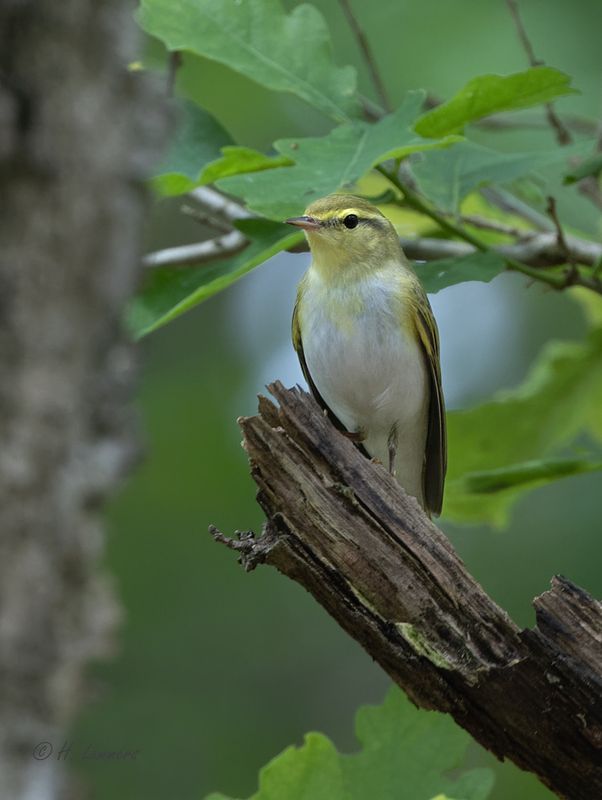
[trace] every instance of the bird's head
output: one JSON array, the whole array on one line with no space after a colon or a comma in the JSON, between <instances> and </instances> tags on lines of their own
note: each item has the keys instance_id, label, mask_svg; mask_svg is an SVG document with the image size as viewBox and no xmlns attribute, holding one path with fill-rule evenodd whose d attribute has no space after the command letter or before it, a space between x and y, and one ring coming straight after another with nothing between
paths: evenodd
<instances>
[{"instance_id":1,"label":"bird's head","mask_svg":"<svg viewBox=\"0 0 602 800\"><path fill-rule=\"evenodd\" d=\"M361 198L348 194L332 194L314 202L306 209L304 215L286 220L286 222L304 230L313 256L313 266L326 277L335 278L351 271L359 276L379 267L392 260L403 258L397 234L391 222L373 205Z\"/></svg>"}]
</instances>

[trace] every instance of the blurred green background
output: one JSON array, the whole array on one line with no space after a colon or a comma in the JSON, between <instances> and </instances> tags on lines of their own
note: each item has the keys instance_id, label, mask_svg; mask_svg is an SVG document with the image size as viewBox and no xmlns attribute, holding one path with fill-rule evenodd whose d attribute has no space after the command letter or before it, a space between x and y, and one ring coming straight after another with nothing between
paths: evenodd
<instances>
[{"instance_id":1,"label":"blurred green background","mask_svg":"<svg viewBox=\"0 0 602 800\"><path fill-rule=\"evenodd\" d=\"M74 762L87 798L127 800L198 800L214 788L243 798L255 791L258 768L310 729L324 731L343 750L354 749L353 716L358 705L381 701L389 681L366 653L350 640L301 588L266 567L245 575L231 553L213 543L206 531L211 521L228 533L237 528L259 530L262 522L236 424L237 415L253 413L264 383L278 377L288 384L302 380L288 336L295 285L307 265L307 255L281 255L242 280L232 289L151 336L139 346L143 366L137 401L147 458L109 509L106 564L125 612L115 658L91 669L92 696L71 734L78 747L140 750L135 762ZM507 531L443 526L473 573L520 625L533 625L532 597L548 588L550 576L560 572L598 596L602 596L599 474L566 480L527 495L516 508ZM481 400L497 388L517 385L546 340L579 337L585 329L578 306L566 295L555 295L507 274L488 284L462 284L432 298L442 337L444 384L450 407L462 407ZM357 13L373 44L394 103L409 89L423 87L444 98L474 75L490 72L510 73L527 66L504 1L354 0ZM292 97L274 96L217 64L186 61L178 80L182 92L198 97L240 143L268 149L274 137L325 133L329 123ZM521 8L537 54L551 65L567 71L583 94L563 100L558 108L596 117L600 110L599 1L522 0ZM552 796L536 779L494 759L474 744L468 761L493 766L498 776L492 799L543 800ZM196 223L179 215L177 201L154 208L148 227L148 249L198 240L203 232ZM371 95L371 86L336 0L318 0L333 35L338 62L357 65L362 90ZM554 141L546 129L497 139L509 147ZM577 224L580 204L568 212Z\"/></svg>"}]
</instances>

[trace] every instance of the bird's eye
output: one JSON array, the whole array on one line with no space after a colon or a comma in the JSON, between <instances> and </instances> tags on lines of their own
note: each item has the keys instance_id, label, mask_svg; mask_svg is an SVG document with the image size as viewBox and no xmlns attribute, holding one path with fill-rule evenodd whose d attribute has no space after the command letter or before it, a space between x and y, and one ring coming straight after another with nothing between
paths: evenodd
<instances>
[{"instance_id":1,"label":"bird's eye","mask_svg":"<svg viewBox=\"0 0 602 800\"><path fill-rule=\"evenodd\" d=\"M353 229L358 225L359 221L358 217L354 214L349 214L345 216L343 221L344 225L349 229Z\"/></svg>"}]
</instances>

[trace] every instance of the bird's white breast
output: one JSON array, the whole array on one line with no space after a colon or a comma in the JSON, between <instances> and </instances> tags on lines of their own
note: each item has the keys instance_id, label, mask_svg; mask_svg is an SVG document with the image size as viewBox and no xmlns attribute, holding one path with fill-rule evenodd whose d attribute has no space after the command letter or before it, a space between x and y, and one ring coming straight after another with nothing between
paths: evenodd
<instances>
[{"instance_id":1,"label":"bird's white breast","mask_svg":"<svg viewBox=\"0 0 602 800\"><path fill-rule=\"evenodd\" d=\"M349 431L364 430L367 435L365 446L369 453L387 464L388 454L387 441L393 426L397 429L399 445L396 467L400 481L410 493L420 497L428 405L428 383L424 357L410 318L411 310L405 306L400 290L403 276L400 266L393 264L354 282L353 287L328 284L312 269L308 273L299 310L304 354L310 375L324 400Z\"/></svg>"}]
</instances>

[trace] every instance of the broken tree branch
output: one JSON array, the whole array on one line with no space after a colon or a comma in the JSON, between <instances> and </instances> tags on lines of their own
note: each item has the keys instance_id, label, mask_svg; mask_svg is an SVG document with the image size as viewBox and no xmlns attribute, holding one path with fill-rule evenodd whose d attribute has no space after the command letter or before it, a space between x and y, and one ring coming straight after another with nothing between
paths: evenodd
<instances>
[{"instance_id":1,"label":"broken tree branch","mask_svg":"<svg viewBox=\"0 0 602 800\"><path fill-rule=\"evenodd\" d=\"M311 397L298 388L288 391L279 382L268 387L280 406L260 397L259 415L240 420L260 503L267 517L264 535L255 540L247 531L237 542L212 529L213 536L237 550L247 570L266 562L305 587L409 695L420 706L449 713L485 747L537 775L552 791L569 800L588 800L602 796L602 605L564 578L553 578L552 589L534 600L538 625L532 630L520 630L468 572L444 535L425 515L414 498L408 497L383 467L367 461L346 437L340 436Z\"/></svg>"}]
</instances>

